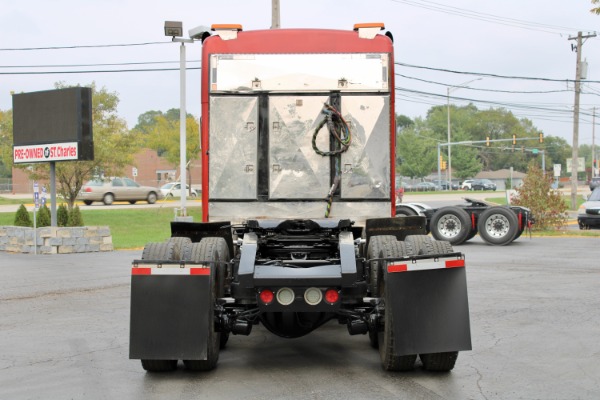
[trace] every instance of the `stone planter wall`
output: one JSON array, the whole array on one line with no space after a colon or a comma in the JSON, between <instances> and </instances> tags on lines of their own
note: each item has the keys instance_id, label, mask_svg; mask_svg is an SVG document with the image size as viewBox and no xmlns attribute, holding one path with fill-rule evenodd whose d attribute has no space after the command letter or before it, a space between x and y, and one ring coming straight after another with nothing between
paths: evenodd
<instances>
[{"instance_id":1,"label":"stone planter wall","mask_svg":"<svg viewBox=\"0 0 600 400\"><path fill-rule=\"evenodd\" d=\"M62 227L44 227L35 229L36 233L37 250L34 241L34 229L27 227L5 226L0 226L0 251L23 253L30 253L47 254L58 254L112 251L113 249L112 237L108 226Z\"/></svg>"}]
</instances>

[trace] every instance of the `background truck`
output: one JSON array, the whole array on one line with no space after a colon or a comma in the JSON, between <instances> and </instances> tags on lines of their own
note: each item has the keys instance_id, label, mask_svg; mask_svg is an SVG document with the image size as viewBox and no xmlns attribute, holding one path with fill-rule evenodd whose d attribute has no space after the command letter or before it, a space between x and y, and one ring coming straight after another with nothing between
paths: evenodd
<instances>
[{"instance_id":1,"label":"background truck","mask_svg":"<svg viewBox=\"0 0 600 400\"><path fill-rule=\"evenodd\" d=\"M395 218L395 187L394 64L391 34L380 34L384 24L357 24L352 31L317 29L281 29L244 32L240 25L213 25L214 34L204 36L202 60L202 112L201 135L203 171L203 222L171 222L171 238L164 242L146 244L140 260L133 260L131 285L130 358L139 360L147 371L175 370L180 359L188 370L201 371L213 369L230 335L249 335L259 323L273 334L290 339L304 336L332 320L344 325L350 335L367 334L371 346L378 348L383 369L397 371L411 370L419 356L425 370L448 371L454 367L459 351L471 350L471 342L464 254L454 251L450 243L426 236L426 217Z\"/></svg>"},{"instance_id":2,"label":"background truck","mask_svg":"<svg viewBox=\"0 0 600 400\"><path fill-rule=\"evenodd\" d=\"M478 233L485 242L492 245L507 245L519 238L524 231L532 226L534 219L529 209L521 206L497 206L484 201L464 197L465 203L453 206L434 208L422 203L404 203L396 205L396 215L401 217L421 215L427 218L426 229L435 239L447 241L453 245L459 245L471 239Z\"/></svg>"}]
</instances>

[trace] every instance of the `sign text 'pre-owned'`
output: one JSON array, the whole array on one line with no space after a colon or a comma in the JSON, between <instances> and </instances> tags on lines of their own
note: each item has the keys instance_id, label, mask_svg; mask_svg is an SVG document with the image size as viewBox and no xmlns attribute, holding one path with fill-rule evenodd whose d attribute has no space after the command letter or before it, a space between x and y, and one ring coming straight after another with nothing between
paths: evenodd
<instances>
[{"instance_id":1,"label":"sign text 'pre-owned'","mask_svg":"<svg viewBox=\"0 0 600 400\"><path fill-rule=\"evenodd\" d=\"M13 155L14 163L27 163L45 161L78 160L78 144L75 142L69 142L67 143L34 145L24 146L13 146Z\"/></svg>"}]
</instances>

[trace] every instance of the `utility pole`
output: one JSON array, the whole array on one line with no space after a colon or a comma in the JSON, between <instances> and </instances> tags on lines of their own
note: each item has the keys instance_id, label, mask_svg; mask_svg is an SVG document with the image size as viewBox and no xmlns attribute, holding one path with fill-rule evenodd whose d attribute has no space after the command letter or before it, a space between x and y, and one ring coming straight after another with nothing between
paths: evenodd
<instances>
[{"instance_id":1,"label":"utility pole","mask_svg":"<svg viewBox=\"0 0 600 400\"><path fill-rule=\"evenodd\" d=\"M571 47L576 53L576 70L574 102L573 131L573 135L571 173L571 210L577 210L577 187L578 165L579 114L581 83L581 58L583 39L595 37L596 33L583 35L581 31L577 33L577 37L570 37L569 40L577 40L577 45Z\"/></svg>"},{"instance_id":2,"label":"utility pole","mask_svg":"<svg viewBox=\"0 0 600 400\"><path fill-rule=\"evenodd\" d=\"M271 29L279 29L280 27L280 1L278 0L272 0L272 22Z\"/></svg>"},{"instance_id":3,"label":"utility pole","mask_svg":"<svg viewBox=\"0 0 600 400\"><path fill-rule=\"evenodd\" d=\"M596 165L594 165L596 162L595 141L595 125L596 107L593 107L593 111L592 130L592 177L596 176L595 170L596 172Z\"/></svg>"}]
</instances>

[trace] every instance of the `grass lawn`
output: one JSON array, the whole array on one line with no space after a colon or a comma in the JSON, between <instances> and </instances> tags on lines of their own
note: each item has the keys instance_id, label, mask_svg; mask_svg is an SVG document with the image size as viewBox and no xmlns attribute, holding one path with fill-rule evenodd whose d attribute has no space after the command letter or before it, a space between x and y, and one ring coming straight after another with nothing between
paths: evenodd
<instances>
[{"instance_id":1,"label":"grass lawn","mask_svg":"<svg viewBox=\"0 0 600 400\"><path fill-rule=\"evenodd\" d=\"M164 241L170 237L170 223L174 217L174 208L117 209L109 210L87 210L80 208L85 226L109 226L110 228L115 249L125 249L142 248L146 243ZM0 226L13 225L15 213L0 213ZM196 222L201 222L201 207L192 207L187 209Z\"/></svg>"},{"instance_id":2,"label":"grass lawn","mask_svg":"<svg viewBox=\"0 0 600 400\"><path fill-rule=\"evenodd\" d=\"M13 199L0 196L0 205L7 205L20 204L24 204L33 203L33 198L29 199Z\"/></svg>"}]
</instances>

